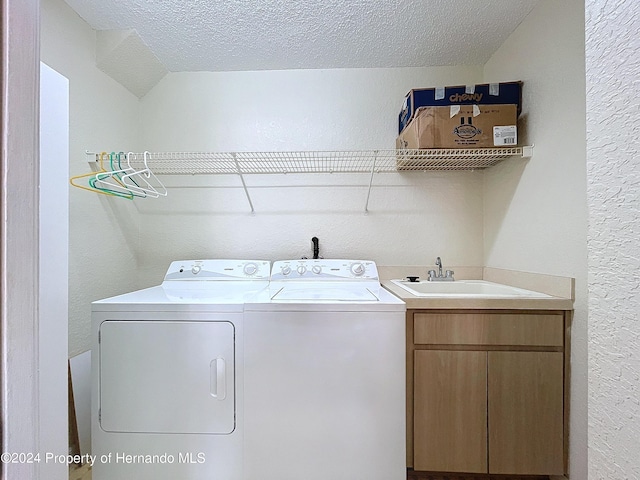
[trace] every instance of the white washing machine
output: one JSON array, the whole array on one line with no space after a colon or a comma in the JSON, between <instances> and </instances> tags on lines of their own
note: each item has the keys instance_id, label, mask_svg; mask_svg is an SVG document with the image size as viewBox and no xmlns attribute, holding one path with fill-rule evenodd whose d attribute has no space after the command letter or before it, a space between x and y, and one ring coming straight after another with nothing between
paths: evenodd
<instances>
[{"instance_id":1,"label":"white washing machine","mask_svg":"<svg viewBox=\"0 0 640 480\"><path fill-rule=\"evenodd\" d=\"M92 358L92 453L97 458L92 470L94 480L168 479L193 480L243 480L243 306L247 300L261 294L268 296L269 262L236 260L173 261L161 285L95 302L92 306L93 339Z\"/></svg>"},{"instance_id":2,"label":"white washing machine","mask_svg":"<svg viewBox=\"0 0 640 480\"><path fill-rule=\"evenodd\" d=\"M278 261L272 267L269 300L255 299L245 304L245 450L245 480L402 480L406 478L405 415L405 304L380 286L376 265L371 261L321 259Z\"/></svg>"}]
</instances>

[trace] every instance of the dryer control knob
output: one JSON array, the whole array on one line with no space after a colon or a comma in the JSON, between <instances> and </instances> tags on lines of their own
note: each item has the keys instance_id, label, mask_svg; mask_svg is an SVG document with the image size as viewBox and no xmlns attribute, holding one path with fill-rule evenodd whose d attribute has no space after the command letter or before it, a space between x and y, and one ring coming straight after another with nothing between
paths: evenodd
<instances>
[{"instance_id":1,"label":"dryer control knob","mask_svg":"<svg viewBox=\"0 0 640 480\"><path fill-rule=\"evenodd\" d=\"M193 265L191 269L192 274L196 275L197 274L200 272L202 267L199 265Z\"/></svg>"},{"instance_id":2,"label":"dryer control knob","mask_svg":"<svg viewBox=\"0 0 640 480\"><path fill-rule=\"evenodd\" d=\"M258 268L256 264L251 262L252 263L248 263L244 266L243 271L245 275L254 275L258 270Z\"/></svg>"},{"instance_id":3,"label":"dryer control knob","mask_svg":"<svg viewBox=\"0 0 640 480\"><path fill-rule=\"evenodd\" d=\"M322 267L318 265L316 265L312 267L312 272L315 274L320 274L322 271Z\"/></svg>"},{"instance_id":4,"label":"dryer control knob","mask_svg":"<svg viewBox=\"0 0 640 480\"><path fill-rule=\"evenodd\" d=\"M297 268L297 272L299 275L303 275L306 271L307 270L306 266L302 265L299 265Z\"/></svg>"},{"instance_id":5,"label":"dryer control knob","mask_svg":"<svg viewBox=\"0 0 640 480\"><path fill-rule=\"evenodd\" d=\"M286 265L281 268L281 273L286 276L287 274L288 276L291 272L291 270L290 266Z\"/></svg>"},{"instance_id":6,"label":"dryer control knob","mask_svg":"<svg viewBox=\"0 0 640 480\"><path fill-rule=\"evenodd\" d=\"M355 263L351 265L350 269L352 274L356 276L362 276L365 272L365 268L363 264L361 263Z\"/></svg>"}]
</instances>

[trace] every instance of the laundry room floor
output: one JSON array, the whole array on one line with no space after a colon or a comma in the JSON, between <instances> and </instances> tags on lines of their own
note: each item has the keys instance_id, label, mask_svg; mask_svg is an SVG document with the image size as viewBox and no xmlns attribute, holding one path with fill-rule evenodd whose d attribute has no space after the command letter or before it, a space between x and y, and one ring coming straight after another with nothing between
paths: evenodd
<instances>
[{"instance_id":1,"label":"laundry room floor","mask_svg":"<svg viewBox=\"0 0 640 480\"><path fill-rule=\"evenodd\" d=\"M69 480L91 480L92 477L90 465L87 464L82 466L71 465L69 471Z\"/></svg>"},{"instance_id":2,"label":"laundry room floor","mask_svg":"<svg viewBox=\"0 0 640 480\"><path fill-rule=\"evenodd\" d=\"M432 474L420 472L415 472L409 469L407 477L408 480L546 480L550 477L544 476L515 476L465 475L439 474ZM69 480L92 480L91 469L89 465L85 465L78 467L74 466L70 467Z\"/></svg>"},{"instance_id":3,"label":"laundry room floor","mask_svg":"<svg viewBox=\"0 0 640 480\"><path fill-rule=\"evenodd\" d=\"M515 475L493 475L471 474L432 473L424 472L417 472L409 469L407 475L407 480L549 480L548 476Z\"/></svg>"}]
</instances>

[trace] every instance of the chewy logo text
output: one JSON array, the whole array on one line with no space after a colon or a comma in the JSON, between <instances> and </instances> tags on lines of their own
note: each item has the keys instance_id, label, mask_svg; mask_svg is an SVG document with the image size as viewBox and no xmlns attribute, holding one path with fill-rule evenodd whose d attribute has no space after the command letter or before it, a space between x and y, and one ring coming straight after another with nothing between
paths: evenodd
<instances>
[{"instance_id":1,"label":"chewy logo text","mask_svg":"<svg viewBox=\"0 0 640 480\"><path fill-rule=\"evenodd\" d=\"M449 99L452 102L460 102L469 101L480 102L484 94L480 93L466 94L468 93L461 94L457 93L450 96Z\"/></svg>"}]
</instances>

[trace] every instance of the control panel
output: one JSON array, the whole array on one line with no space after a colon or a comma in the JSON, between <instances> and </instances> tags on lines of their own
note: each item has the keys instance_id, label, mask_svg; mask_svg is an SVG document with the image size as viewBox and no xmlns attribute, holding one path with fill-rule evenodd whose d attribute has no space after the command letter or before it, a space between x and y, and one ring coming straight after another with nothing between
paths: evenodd
<instances>
[{"instance_id":1,"label":"control panel","mask_svg":"<svg viewBox=\"0 0 640 480\"><path fill-rule=\"evenodd\" d=\"M231 280L268 280L270 273L270 262L262 260L238 260L214 259L212 260L190 260L176 261L172 262L165 276L164 281L179 281L192 280L196 281Z\"/></svg>"},{"instance_id":2,"label":"control panel","mask_svg":"<svg viewBox=\"0 0 640 480\"><path fill-rule=\"evenodd\" d=\"M319 281L335 280L346 281L352 280L379 281L376 264L372 261L364 260L322 259L297 259L295 260L284 260L274 262L271 273L271 281L286 281L290 280Z\"/></svg>"}]
</instances>

